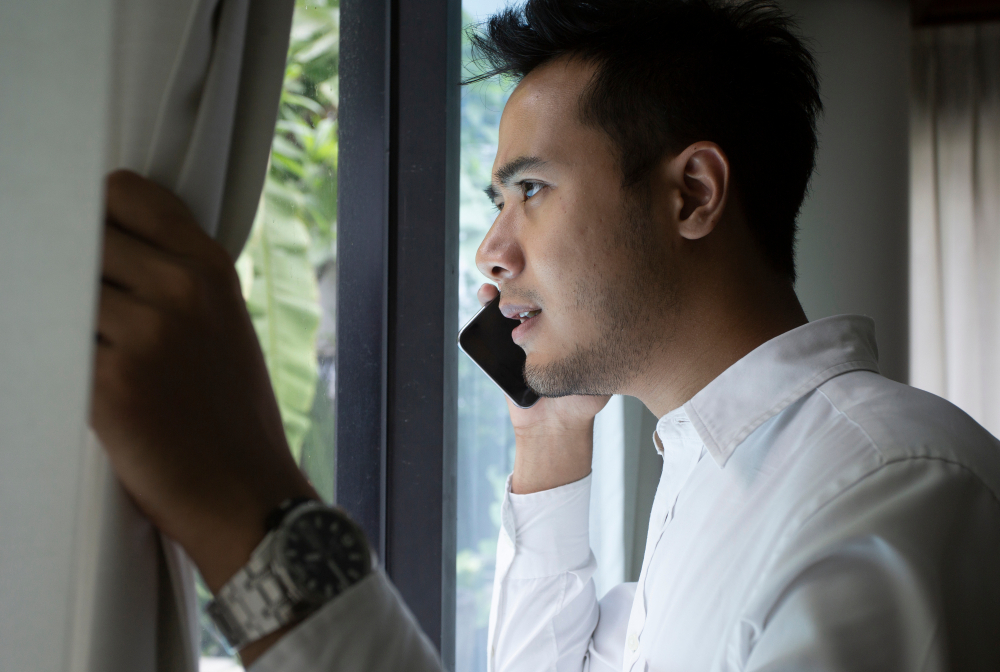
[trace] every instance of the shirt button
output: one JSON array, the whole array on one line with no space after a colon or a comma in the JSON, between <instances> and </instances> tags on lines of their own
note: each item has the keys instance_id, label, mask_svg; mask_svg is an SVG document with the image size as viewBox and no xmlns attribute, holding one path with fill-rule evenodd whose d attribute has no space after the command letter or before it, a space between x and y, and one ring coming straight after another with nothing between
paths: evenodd
<instances>
[{"instance_id":1,"label":"shirt button","mask_svg":"<svg viewBox=\"0 0 1000 672\"><path fill-rule=\"evenodd\" d=\"M637 650L639 643L637 635L633 632L629 632L627 639L627 644L628 648L631 652L635 652Z\"/></svg>"}]
</instances>

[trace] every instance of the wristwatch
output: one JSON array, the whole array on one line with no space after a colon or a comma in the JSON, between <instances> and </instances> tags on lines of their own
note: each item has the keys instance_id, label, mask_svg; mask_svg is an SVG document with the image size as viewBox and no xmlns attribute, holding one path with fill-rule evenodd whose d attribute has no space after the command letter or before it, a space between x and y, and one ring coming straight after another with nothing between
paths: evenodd
<instances>
[{"instance_id":1,"label":"wristwatch","mask_svg":"<svg viewBox=\"0 0 1000 672\"><path fill-rule=\"evenodd\" d=\"M253 552L249 560L219 591L207 607L207 611L221 632L233 647L238 649L312 612L367 576L372 570L373 560L364 533L345 513L315 500L299 498L285 501L267 518L268 533Z\"/></svg>"}]
</instances>

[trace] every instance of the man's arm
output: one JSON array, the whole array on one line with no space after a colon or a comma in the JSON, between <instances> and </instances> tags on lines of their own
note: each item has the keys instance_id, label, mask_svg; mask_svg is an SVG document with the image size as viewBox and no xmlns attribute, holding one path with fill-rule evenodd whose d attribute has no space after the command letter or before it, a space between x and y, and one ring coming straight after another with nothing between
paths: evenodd
<instances>
[{"instance_id":1,"label":"man's arm","mask_svg":"<svg viewBox=\"0 0 1000 672\"><path fill-rule=\"evenodd\" d=\"M245 564L264 536L266 515L288 497L318 497L292 458L260 347L244 303L233 264L227 253L201 230L184 204L169 191L135 174L122 171L109 175L91 421L121 482L144 513L159 529L182 545L214 593ZM365 621L358 609L347 615L326 610L326 627L352 633L335 651L310 649L301 669L317 670L316 661L332 655L351 657L353 649L370 649L365 670L395 669L392 651L419 651L423 670L436 669L436 657L389 583L380 575L362 582L380 598L379 618L397 624L391 634L403 644L391 647L378 623ZM248 666L293 628L287 627L245 647L240 654ZM350 600L344 594L340 611L360 599L357 591ZM297 642L282 648L287 655ZM353 669L337 664L329 669Z\"/></svg>"}]
</instances>

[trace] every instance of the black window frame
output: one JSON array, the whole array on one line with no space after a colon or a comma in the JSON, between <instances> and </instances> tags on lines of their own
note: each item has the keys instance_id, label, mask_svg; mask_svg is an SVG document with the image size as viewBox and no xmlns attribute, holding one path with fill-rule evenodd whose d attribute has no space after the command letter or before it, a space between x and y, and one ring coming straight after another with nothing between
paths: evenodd
<instances>
[{"instance_id":1,"label":"black window frame","mask_svg":"<svg viewBox=\"0 0 1000 672\"><path fill-rule=\"evenodd\" d=\"M445 669L454 669L456 523L458 182L461 0L341 0L337 250L338 268L336 384L337 500L364 528L386 571L429 638L440 650Z\"/></svg>"}]
</instances>

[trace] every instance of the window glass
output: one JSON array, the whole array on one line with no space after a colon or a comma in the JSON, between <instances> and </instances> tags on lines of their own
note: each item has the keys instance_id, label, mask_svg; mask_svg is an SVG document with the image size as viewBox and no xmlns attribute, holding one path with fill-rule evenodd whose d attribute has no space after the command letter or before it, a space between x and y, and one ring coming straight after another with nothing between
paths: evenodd
<instances>
[{"instance_id":1,"label":"window glass","mask_svg":"<svg viewBox=\"0 0 1000 672\"><path fill-rule=\"evenodd\" d=\"M458 495L456 627L456 672L480 672L487 669L487 629L493 581L496 546L499 530L500 505L506 477L513 468L514 438L503 393L464 353L460 353L458 364ZM482 192L489 185L492 165L496 153L499 120L512 86L495 80L463 87L461 102L459 324L463 325L480 308L475 293L484 280L475 265L475 253L496 215L496 210ZM495 0L463 0L463 25L468 26L483 20L506 3ZM472 62L469 42L463 32L463 77L479 72Z\"/></svg>"},{"instance_id":2,"label":"window glass","mask_svg":"<svg viewBox=\"0 0 1000 672\"><path fill-rule=\"evenodd\" d=\"M291 450L319 493L328 501L334 501L335 468L334 385L336 271L336 229L338 130L339 0L296 0L289 51L278 118L265 184L250 238L236 263L242 288L265 358ZM203 610L211 595L199 579L198 586L202 631L202 672L241 670L234 662L234 654Z\"/></svg>"}]
</instances>

